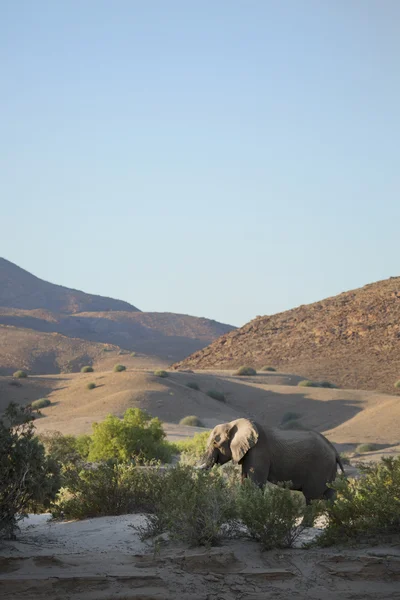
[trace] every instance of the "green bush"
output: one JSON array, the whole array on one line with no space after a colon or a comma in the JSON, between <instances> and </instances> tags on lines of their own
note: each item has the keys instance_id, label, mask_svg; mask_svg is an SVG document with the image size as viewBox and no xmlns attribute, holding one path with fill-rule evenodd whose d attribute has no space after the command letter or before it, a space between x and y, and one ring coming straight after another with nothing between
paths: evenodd
<instances>
[{"instance_id":1,"label":"green bush","mask_svg":"<svg viewBox=\"0 0 400 600\"><path fill-rule=\"evenodd\" d=\"M274 367L266 366L268 367L263 367L262 369L263 371L276 372L276 369Z\"/></svg>"},{"instance_id":2,"label":"green bush","mask_svg":"<svg viewBox=\"0 0 400 600\"><path fill-rule=\"evenodd\" d=\"M349 456L345 453L340 453L340 455L341 461L343 465L351 465Z\"/></svg>"},{"instance_id":3,"label":"green bush","mask_svg":"<svg viewBox=\"0 0 400 600\"><path fill-rule=\"evenodd\" d=\"M207 443L210 433L209 429L207 431L200 433L196 434L195 436L178 441L175 445L177 449L181 454L181 462L184 462L186 464L194 464L198 462L204 455L206 451Z\"/></svg>"},{"instance_id":4,"label":"green bush","mask_svg":"<svg viewBox=\"0 0 400 600\"><path fill-rule=\"evenodd\" d=\"M178 465L167 472L163 479L162 493L155 504L153 515L148 515L147 526L141 529L142 539L165 531L169 532L172 539L183 541L191 546L212 546L219 542L223 534L223 527L236 517L235 496L229 490L229 484L222 474L221 470L203 471L193 471L190 467Z\"/></svg>"},{"instance_id":5,"label":"green bush","mask_svg":"<svg viewBox=\"0 0 400 600\"><path fill-rule=\"evenodd\" d=\"M315 382L308 380L303 380L299 382L298 381L298 386L305 387L318 387L316 383L317 382Z\"/></svg>"},{"instance_id":6,"label":"green bush","mask_svg":"<svg viewBox=\"0 0 400 600\"><path fill-rule=\"evenodd\" d=\"M189 388L198 391L200 390L200 388L197 382L189 382L185 385Z\"/></svg>"},{"instance_id":7,"label":"green bush","mask_svg":"<svg viewBox=\"0 0 400 600\"><path fill-rule=\"evenodd\" d=\"M359 453L363 453L368 452L375 451L379 449L379 445L372 443L364 443L366 444L361 444L356 447L356 452Z\"/></svg>"},{"instance_id":8,"label":"green bush","mask_svg":"<svg viewBox=\"0 0 400 600\"><path fill-rule=\"evenodd\" d=\"M251 537L259 542L264 549L292 547L295 541L303 531L305 525L298 526L298 520L306 517L312 520L317 510L313 507L307 507L301 494L291 492L288 486L281 485L277 486L266 485L262 490L249 479L246 479L238 491L237 500L239 517L248 530Z\"/></svg>"},{"instance_id":9,"label":"green bush","mask_svg":"<svg viewBox=\"0 0 400 600\"><path fill-rule=\"evenodd\" d=\"M42 398L32 402L31 405L32 409L38 410L39 409L44 408L51 405L51 401L47 398Z\"/></svg>"},{"instance_id":10,"label":"green bush","mask_svg":"<svg viewBox=\"0 0 400 600\"><path fill-rule=\"evenodd\" d=\"M234 375L239 376L252 376L257 375L257 371L251 367L243 366L242 365L234 374Z\"/></svg>"},{"instance_id":11,"label":"green bush","mask_svg":"<svg viewBox=\"0 0 400 600\"><path fill-rule=\"evenodd\" d=\"M17 370L19 371L14 372L13 377L18 378L27 378L27 376L28 376L26 372L22 370Z\"/></svg>"},{"instance_id":12,"label":"green bush","mask_svg":"<svg viewBox=\"0 0 400 600\"><path fill-rule=\"evenodd\" d=\"M86 373L93 372L94 370L92 366L86 365L88 366L83 366L81 369L81 373Z\"/></svg>"},{"instance_id":13,"label":"green bush","mask_svg":"<svg viewBox=\"0 0 400 600\"><path fill-rule=\"evenodd\" d=\"M91 382L87 384L86 387L89 390L95 389L96 388L96 384L93 382Z\"/></svg>"},{"instance_id":14,"label":"green bush","mask_svg":"<svg viewBox=\"0 0 400 600\"><path fill-rule=\"evenodd\" d=\"M50 431L39 434L38 438L40 442L44 447L47 455L49 455L64 467L71 464L76 464L87 459L88 453L88 444L90 441L90 436L85 435L76 437L72 435L64 435L57 431Z\"/></svg>"},{"instance_id":15,"label":"green bush","mask_svg":"<svg viewBox=\"0 0 400 600\"><path fill-rule=\"evenodd\" d=\"M17 527L17 523L30 511L38 511L47 509L58 492L61 483L59 466L53 458L46 456L44 447L34 435L33 414L29 407L19 407L15 404L10 404L0 420L0 537L12 537Z\"/></svg>"},{"instance_id":16,"label":"green bush","mask_svg":"<svg viewBox=\"0 0 400 600\"><path fill-rule=\"evenodd\" d=\"M328 381L320 381L322 382L307 380L303 380L298 383L298 386L305 387L318 387L335 389L337 386L334 384Z\"/></svg>"},{"instance_id":17,"label":"green bush","mask_svg":"<svg viewBox=\"0 0 400 600\"><path fill-rule=\"evenodd\" d=\"M395 382L394 386L396 389L400 389L400 380L399 380Z\"/></svg>"},{"instance_id":18,"label":"green bush","mask_svg":"<svg viewBox=\"0 0 400 600\"><path fill-rule=\"evenodd\" d=\"M121 364L116 364L114 367L113 371L116 372L121 372L126 370L126 366L125 366Z\"/></svg>"},{"instance_id":19,"label":"green bush","mask_svg":"<svg viewBox=\"0 0 400 600\"><path fill-rule=\"evenodd\" d=\"M225 402L226 400L225 396L222 392L215 390L208 390L207 393L208 396L212 398L221 402Z\"/></svg>"},{"instance_id":20,"label":"green bush","mask_svg":"<svg viewBox=\"0 0 400 600\"><path fill-rule=\"evenodd\" d=\"M348 479L340 477L329 486L337 491L337 497L335 503L326 503L325 512L328 521L326 528L317 540L318 545L327 546L353 540L361 541L370 539L379 541L386 536L400 531L400 458L386 457L378 463L366 465L358 465L362 475L356 479Z\"/></svg>"},{"instance_id":21,"label":"green bush","mask_svg":"<svg viewBox=\"0 0 400 600\"><path fill-rule=\"evenodd\" d=\"M336 385L331 382L327 381L320 381L322 382L318 382L317 385L319 387L325 388L336 389L337 387Z\"/></svg>"},{"instance_id":22,"label":"green bush","mask_svg":"<svg viewBox=\"0 0 400 600\"><path fill-rule=\"evenodd\" d=\"M131 352L130 355L132 357L136 357L136 352Z\"/></svg>"},{"instance_id":23,"label":"green bush","mask_svg":"<svg viewBox=\"0 0 400 600\"><path fill-rule=\"evenodd\" d=\"M154 373L154 375L161 378L165 378L169 376L168 372L164 370L156 370Z\"/></svg>"},{"instance_id":24,"label":"green bush","mask_svg":"<svg viewBox=\"0 0 400 600\"><path fill-rule=\"evenodd\" d=\"M161 422L158 418L153 418L144 411L137 408L128 408L122 419L110 414L102 423L93 423L93 431L88 459L95 462L103 460L116 459L123 461L135 460L139 463L154 459L164 462L170 462L175 451L176 447L166 441Z\"/></svg>"},{"instance_id":25,"label":"green bush","mask_svg":"<svg viewBox=\"0 0 400 600\"><path fill-rule=\"evenodd\" d=\"M117 463L113 461L108 461L95 466L75 467L70 468L66 475L66 484L58 496L52 512L55 517L61 516L71 519L81 519L101 516L127 514L134 512L152 512L157 501L163 490L163 474L157 468L139 468L132 464Z\"/></svg>"},{"instance_id":26,"label":"green bush","mask_svg":"<svg viewBox=\"0 0 400 600\"><path fill-rule=\"evenodd\" d=\"M197 416L191 415L185 417L181 419L179 423L180 425L184 425L198 427L204 427L203 423L202 422Z\"/></svg>"}]
</instances>

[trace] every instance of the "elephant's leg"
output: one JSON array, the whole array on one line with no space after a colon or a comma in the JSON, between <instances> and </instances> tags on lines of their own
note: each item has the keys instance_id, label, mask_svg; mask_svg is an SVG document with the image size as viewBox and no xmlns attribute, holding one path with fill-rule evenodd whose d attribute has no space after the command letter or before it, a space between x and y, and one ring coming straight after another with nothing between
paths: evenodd
<instances>
[{"instance_id":1,"label":"elephant's leg","mask_svg":"<svg viewBox=\"0 0 400 600\"><path fill-rule=\"evenodd\" d=\"M313 527L314 521L314 519L311 513L311 510L307 510L305 515L304 516L302 521L301 524L302 527ZM310 507L312 502L312 499L306 496L305 497L306 503L306 507Z\"/></svg>"},{"instance_id":2,"label":"elephant's leg","mask_svg":"<svg viewBox=\"0 0 400 600\"><path fill-rule=\"evenodd\" d=\"M335 490L331 488L327 488L324 493L323 496L325 500L329 501L334 502L334 501L336 497L336 492Z\"/></svg>"}]
</instances>

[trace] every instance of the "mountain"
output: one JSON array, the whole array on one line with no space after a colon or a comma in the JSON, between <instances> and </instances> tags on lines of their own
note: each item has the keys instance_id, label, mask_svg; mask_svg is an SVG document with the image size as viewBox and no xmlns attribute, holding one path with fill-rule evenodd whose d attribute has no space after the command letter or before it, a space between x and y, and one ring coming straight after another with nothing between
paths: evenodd
<instances>
[{"instance_id":1,"label":"mountain","mask_svg":"<svg viewBox=\"0 0 400 600\"><path fill-rule=\"evenodd\" d=\"M0 331L0 374L9 374L23 365L33 373L41 374L58 372L67 369L73 353L67 338L83 341L118 346L118 350L132 351L147 356L152 364L160 361L170 363L181 359L209 344L220 336L235 328L209 319L171 313L142 312L126 302L88 294L46 282L4 259L0 259L0 325L4 326ZM10 354L11 338L21 351L17 357L15 352ZM39 346L43 352L43 359L33 360ZM52 340L57 346L57 358L50 351ZM86 356L96 357L98 349L92 347ZM61 334L58 338L47 337L43 334ZM75 370L81 361L77 359L73 364ZM6 349L4 338L6 330L8 343Z\"/></svg>"},{"instance_id":2,"label":"mountain","mask_svg":"<svg viewBox=\"0 0 400 600\"><path fill-rule=\"evenodd\" d=\"M52 312L72 314L85 311L107 311L111 310L138 311L138 309L126 302L83 292L47 282L35 276L0 256L0 306L30 310L35 309L44 309Z\"/></svg>"},{"instance_id":3,"label":"mountain","mask_svg":"<svg viewBox=\"0 0 400 600\"><path fill-rule=\"evenodd\" d=\"M270 366L316 380L329 380L341 387L394 392L394 383L400 379L400 277L394 277L308 305L304 305L275 315L258 317L241 328L224 335L207 347L174 365L175 369L232 369L244 365L260 368Z\"/></svg>"}]
</instances>

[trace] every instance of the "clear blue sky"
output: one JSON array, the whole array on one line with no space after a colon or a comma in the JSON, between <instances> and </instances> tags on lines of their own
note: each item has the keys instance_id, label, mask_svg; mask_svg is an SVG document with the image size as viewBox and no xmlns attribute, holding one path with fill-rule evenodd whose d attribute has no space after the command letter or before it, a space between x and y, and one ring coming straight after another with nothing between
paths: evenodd
<instances>
[{"instance_id":1,"label":"clear blue sky","mask_svg":"<svg viewBox=\"0 0 400 600\"><path fill-rule=\"evenodd\" d=\"M1 221L0 254L46 280L129 301L144 310L181 312L241 325L258 315L278 312L400 273L400 2L396 0L217 0L34 0L2 0L0 7L0 181Z\"/></svg>"}]
</instances>

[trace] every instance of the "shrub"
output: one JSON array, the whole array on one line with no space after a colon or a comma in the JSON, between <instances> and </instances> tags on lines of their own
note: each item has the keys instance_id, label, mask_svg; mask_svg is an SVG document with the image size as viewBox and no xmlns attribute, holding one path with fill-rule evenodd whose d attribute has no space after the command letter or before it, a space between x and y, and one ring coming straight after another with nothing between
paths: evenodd
<instances>
[{"instance_id":1,"label":"shrub","mask_svg":"<svg viewBox=\"0 0 400 600\"><path fill-rule=\"evenodd\" d=\"M299 419L301 416L301 414L294 412L288 412L284 414L281 420L281 424L284 424L290 421Z\"/></svg>"},{"instance_id":2,"label":"shrub","mask_svg":"<svg viewBox=\"0 0 400 600\"><path fill-rule=\"evenodd\" d=\"M361 444L356 447L356 452L361 453L369 452L378 450L379 449L379 445L372 443L364 443L366 444Z\"/></svg>"},{"instance_id":3,"label":"shrub","mask_svg":"<svg viewBox=\"0 0 400 600\"><path fill-rule=\"evenodd\" d=\"M54 516L62 516L73 519L81 519L101 516L125 514L135 512L152 512L163 488L163 475L158 469L146 469L138 468L132 464L117 463L113 461L108 461L93 467L75 468L69 469L66 485L61 491L52 512Z\"/></svg>"},{"instance_id":4,"label":"shrub","mask_svg":"<svg viewBox=\"0 0 400 600\"><path fill-rule=\"evenodd\" d=\"M53 458L46 457L44 447L34 435L33 416L30 407L19 407L15 404L10 404L0 420L0 535L6 537L12 537L19 521L26 515L29 510L35 511L47 508L55 497L60 485L59 466Z\"/></svg>"},{"instance_id":5,"label":"shrub","mask_svg":"<svg viewBox=\"0 0 400 600\"><path fill-rule=\"evenodd\" d=\"M358 540L369 539L378 540L393 533L398 533L400 526L400 458L386 457L378 463L366 465L359 465L361 477L354 479L338 478L330 487L336 490L337 496L335 503L327 503L324 510L328 520L326 528L317 540L317 545L328 546L336 543L341 544L347 540Z\"/></svg>"},{"instance_id":6,"label":"shrub","mask_svg":"<svg viewBox=\"0 0 400 600\"><path fill-rule=\"evenodd\" d=\"M234 373L234 375L241 376L253 376L257 374L257 371L254 369L250 367L242 366Z\"/></svg>"},{"instance_id":7,"label":"shrub","mask_svg":"<svg viewBox=\"0 0 400 600\"><path fill-rule=\"evenodd\" d=\"M221 402L225 402L226 400L225 396L222 392L215 390L209 390L208 392L207 390L207 395L212 398Z\"/></svg>"},{"instance_id":8,"label":"shrub","mask_svg":"<svg viewBox=\"0 0 400 600\"><path fill-rule=\"evenodd\" d=\"M121 364L116 364L114 367L113 371L116 372L121 372L126 370L126 366L125 366Z\"/></svg>"},{"instance_id":9,"label":"shrub","mask_svg":"<svg viewBox=\"0 0 400 600\"><path fill-rule=\"evenodd\" d=\"M298 381L298 386L305 387L317 387L317 383L309 380L303 380L299 382Z\"/></svg>"},{"instance_id":10,"label":"shrub","mask_svg":"<svg viewBox=\"0 0 400 600\"><path fill-rule=\"evenodd\" d=\"M262 369L263 371L276 372L276 369L274 367L266 366L268 367L263 367Z\"/></svg>"},{"instance_id":11,"label":"shrub","mask_svg":"<svg viewBox=\"0 0 400 600\"><path fill-rule=\"evenodd\" d=\"M345 453L340 453L340 457L343 465L351 465L349 456Z\"/></svg>"},{"instance_id":12,"label":"shrub","mask_svg":"<svg viewBox=\"0 0 400 600\"><path fill-rule=\"evenodd\" d=\"M161 378L165 378L169 376L168 372L164 370L156 370L154 373L154 375Z\"/></svg>"},{"instance_id":13,"label":"shrub","mask_svg":"<svg viewBox=\"0 0 400 600\"><path fill-rule=\"evenodd\" d=\"M96 384L93 382L91 382L87 384L86 387L88 390L92 390L92 389L96 388Z\"/></svg>"},{"instance_id":14,"label":"shrub","mask_svg":"<svg viewBox=\"0 0 400 600\"><path fill-rule=\"evenodd\" d=\"M237 498L239 518L248 529L250 536L262 544L263 549L292 547L294 542L304 529L303 525L297 526L298 520L304 517L313 518L316 512L315 507L306 507L303 497L297 493L292 493L288 487L283 485L276 486L266 485L262 490L254 484L250 479L246 479L239 489Z\"/></svg>"},{"instance_id":15,"label":"shrub","mask_svg":"<svg viewBox=\"0 0 400 600\"><path fill-rule=\"evenodd\" d=\"M290 430L304 430L306 429L297 419L293 419L281 424L281 429Z\"/></svg>"},{"instance_id":16,"label":"shrub","mask_svg":"<svg viewBox=\"0 0 400 600\"><path fill-rule=\"evenodd\" d=\"M395 382L394 386L396 389L400 389L400 380L399 380Z\"/></svg>"},{"instance_id":17,"label":"shrub","mask_svg":"<svg viewBox=\"0 0 400 600\"><path fill-rule=\"evenodd\" d=\"M27 376L28 376L26 372L22 370L17 370L19 371L14 372L13 377L18 378L27 378Z\"/></svg>"},{"instance_id":18,"label":"shrub","mask_svg":"<svg viewBox=\"0 0 400 600\"><path fill-rule=\"evenodd\" d=\"M81 373L86 373L93 372L94 370L92 366L86 365L88 366L83 366L81 369Z\"/></svg>"},{"instance_id":19,"label":"shrub","mask_svg":"<svg viewBox=\"0 0 400 600\"><path fill-rule=\"evenodd\" d=\"M223 535L223 526L233 520L236 515L234 494L229 493L229 484L223 476L220 470L204 471L193 471L190 467L179 465L167 471L164 477L162 491L155 505L153 514L149 515L146 527L141 529L141 539L166 531L170 533L171 538L185 542L192 546L207 546L216 545Z\"/></svg>"},{"instance_id":20,"label":"shrub","mask_svg":"<svg viewBox=\"0 0 400 600\"><path fill-rule=\"evenodd\" d=\"M202 422L197 416L191 415L185 417L181 419L179 423L180 425L184 425L198 427L204 427L203 423Z\"/></svg>"},{"instance_id":21,"label":"shrub","mask_svg":"<svg viewBox=\"0 0 400 600\"><path fill-rule=\"evenodd\" d=\"M331 382L327 381L322 381L316 384L318 385L316 386L324 388L336 389L337 387L336 385Z\"/></svg>"},{"instance_id":22,"label":"shrub","mask_svg":"<svg viewBox=\"0 0 400 600\"><path fill-rule=\"evenodd\" d=\"M88 459L92 461L98 461L112 459L123 461L135 460L139 463L154 459L164 462L170 462L173 454L176 450L175 446L165 441L165 435L161 422L158 418L153 418L145 412L137 408L128 408L122 419L110 414L102 423L94 423Z\"/></svg>"},{"instance_id":23,"label":"shrub","mask_svg":"<svg viewBox=\"0 0 400 600\"><path fill-rule=\"evenodd\" d=\"M197 382L188 382L186 385L188 388L199 391L200 389L200 388Z\"/></svg>"},{"instance_id":24,"label":"shrub","mask_svg":"<svg viewBox=\"0 0 400 600\"><path fill-rule=\"evenodd\" d=\"M51 401L47 398L43 398L36 400L31 403L31 407L36 410L47 407L47 406L51 405Z\"/></svg>"},{"instance_id":25,"label":"shrub","mask_svg":"<svg viewBox=\"0 0 400 600\"><path fill-rule=\"evenodd\" d=\"M208 429L207 431L197 434L191 438L184 439L179 441L175 444L177 449L181 454L181 462L188 464L194 464L200 460L204 455L206 451L207 443L210 433Z\"/></svg>"},{"instance_id":26,"label":"shrub","mask_svg":"<svg viewBox=\"0 0 400 600\"><path fill-rule=\"evenodd\" d=\"M130 355L132 357L136 357L136 352L131 352Z\"/></svg>"},{"instance_id":27,"label":"shrub","mask_svg":"<svg viewBox=\"0 0 400 600\"><path fill-rule=\"evenodd\" d=\"M49 455L64 467L71 464L76 464L87 458L88 454L88 449L84 448L88 440L90 441L90 436L85 435L76 437L71 435L64 435L57 431L42 432L38 437L39 441L44 447L47 455Z\"/></svg>"}]
</instances>

